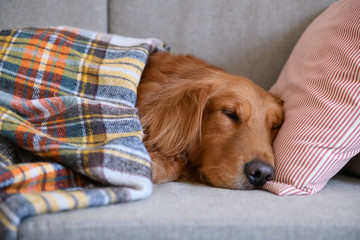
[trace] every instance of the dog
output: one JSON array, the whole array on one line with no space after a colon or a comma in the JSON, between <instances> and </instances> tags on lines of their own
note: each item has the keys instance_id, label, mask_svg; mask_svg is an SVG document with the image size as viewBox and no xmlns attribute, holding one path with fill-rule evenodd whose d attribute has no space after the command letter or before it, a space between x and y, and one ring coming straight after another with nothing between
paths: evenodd
<instances>
[{"instance_id":1,"label":"dog","mask_svg":"<svg viewBox=\"0 0 360 240\"><path fill-rule=\"evenodd\" d=\"M142 75L138 90L137 105L140 119L144 132L144 144L149 153L152 160L152 177L155 184L178 180L182 176L189 174L195 175L197 180L216 187L232 189L253 189L261 187L266 182L273 179L274 171L274 155L272 147L272 143L282 124L283 118L282 101L264 90L247 78L232 75L193 56L187 55L172 56L168 53L156 53L151 55Z\"/></svg>"}]
</instances>

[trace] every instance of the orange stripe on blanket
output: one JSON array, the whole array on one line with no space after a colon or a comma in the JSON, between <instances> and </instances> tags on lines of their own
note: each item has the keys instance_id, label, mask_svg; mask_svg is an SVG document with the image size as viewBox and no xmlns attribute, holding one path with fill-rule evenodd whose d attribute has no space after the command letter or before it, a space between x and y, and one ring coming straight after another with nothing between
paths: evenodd
<instances>
[{"instance_id":1,"label":"orange stripe on blanket","mask_svg":"<svg viewBox=\"0 0 360 240\"><path fill-rule=\"evenodd\" d=\"M0 192L13 193L25 193L46 192L75 187L85 186L88 182L81 179L78 174L58 164L42 162L32 163L20 164L14 165L7 167L7 172L2 171L2 174L0 174L0 178L1 182L7 181L11 182L9 186L4 188L0 189Z\"/></svg>"}]
</instances>

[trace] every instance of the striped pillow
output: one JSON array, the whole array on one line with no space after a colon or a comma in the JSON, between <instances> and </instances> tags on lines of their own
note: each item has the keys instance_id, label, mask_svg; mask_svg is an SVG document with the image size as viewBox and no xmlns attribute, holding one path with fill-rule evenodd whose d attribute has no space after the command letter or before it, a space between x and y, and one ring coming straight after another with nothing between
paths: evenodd
<instances>
[{"instance_id":1,"label":"striped pillow","mask_svg":"<svg viewBox=\"0 0 360 240\"><path fill-rule=\"evenodd\" d=\"M274 143L274 149L276 158L275 175L274 181L267 183L265 188L279 195L306 194L312 194L321 190L326 184L349 160L360 151L360 0L340 0L325 11L309 26L300 39L288 60L277 81L270 91L284 99L285 121Z\"/></svg>"}]
</instances>

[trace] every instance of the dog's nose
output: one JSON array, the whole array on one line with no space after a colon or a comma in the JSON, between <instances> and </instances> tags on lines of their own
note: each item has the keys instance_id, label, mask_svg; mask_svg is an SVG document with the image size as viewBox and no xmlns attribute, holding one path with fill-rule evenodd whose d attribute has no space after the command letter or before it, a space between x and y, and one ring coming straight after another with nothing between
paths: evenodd
<instances>
[{"instance_id":1,"label":"dog's nose","mask_svg":"<svg viewBox=\"0 0 360 240\"><path fill-rule=\"evenodd\" d=\"M268 181L272 180L274 175L274 170L272 166L260 160L256 159L249 162L245 165L245 173L250 183L256 187L262 186L263 185Z\"/></svg>"}]
</instances>

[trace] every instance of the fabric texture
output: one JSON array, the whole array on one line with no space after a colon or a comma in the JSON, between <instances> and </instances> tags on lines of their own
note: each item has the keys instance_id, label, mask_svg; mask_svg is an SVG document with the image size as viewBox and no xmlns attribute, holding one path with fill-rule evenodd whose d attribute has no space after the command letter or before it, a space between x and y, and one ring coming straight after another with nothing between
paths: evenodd
<instances>
[{"instance_id":1,"label":"fabric texture","mask_svg":"<svg viewBox=\"0 0 360 240\"><path fill-rule=\"evenodd\" d=\"M180 239L215 240L223 239L230 240L248 239L255 240L345 240L358 240L360 233L360 216L358 212L360 195L360 179L339 175L331 179L321 193L308 196L294 196L280 197L269 192L260 190L244 191L237 191L212 187L207 185L193 184L179 182L154 185L153 195L144 201L134 202L130 204L118 204L100 208L89 208L76 211L70 211L54 214L46 214L34 217L24 221L19 228L19 240L59 240L68 239L75 240L124 239L128 240L135 239L157 240Z\"/></svg>"},{"instance_id":2,"label":"fabric texture","mask_svg":"<svg viewBox=\"0 0 360 240\"><path fill-rule=\"evenodd\" d=\"M284 100L285 121L274 143L276 161L274 181L267 183L265 188L280 195L301 194L312 194L321 190L328 181L332 177L354 156L360 151L360 0L341 0L331 6L324 12L307 28L294 49L271 92Z\"/></svg>"},{"instance_id":3,"label":"fabric texture","mask_svg":"<svg viewBox=\"0 0 360 240\"><path fill-rule=\"evenodd\" d=\"M151 172L151 160L142 142L143 133L135 106L137 87L144 67L151 52L157 50L164 50L162 41L155 39L133 39L68 27L35 28L4 30L0 31L0 145L4 147L0 152L0 235L7 239L15 239L18 226L24 218L44 213L96 206L142 199L147 197L152 193ZM30 162L21 162L21 158L16 157L16 148L24 149L34 155Z\"/></svg>"},{"instance_id":4,"label":"fabric texture","mask_svg":"<svg viewBox=\"0 0 360 240\"><path fill-rule=\"evenodd\" d=\"M108 18L107 14L108 8L108 0L64 0L60 1L54 0L49 0L45 1L39 0L14 0L8 1L4 0L0 0L0 7L1 11L0 18L0 29L9 29L21 27L32 27L36 26L47 27L63 25L70 26L74 26L81 28L99 32L107 32L108 28Z\"/></svg>"}]
</instances>

